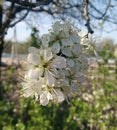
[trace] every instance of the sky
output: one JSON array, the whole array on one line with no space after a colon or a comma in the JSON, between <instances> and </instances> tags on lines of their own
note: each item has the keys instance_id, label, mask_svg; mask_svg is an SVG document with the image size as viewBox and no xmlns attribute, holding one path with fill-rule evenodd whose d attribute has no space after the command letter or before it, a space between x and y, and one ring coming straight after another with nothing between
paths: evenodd
<instances>
[{"instance_id":1,"label":"sky","mask_svg":"<svg viewBox=\"0 0 117 130\"><path fill-rule=\"evenodd\" d=\"M6 36L5 37L6 40L14 40L14 28L16 29L17 41L22 42L26 41L30 36L31 32L31 29L28 24L31 24L31 26L36 27L37 27L38 30L39 28L39 35L40 35L44 34L48 32L48 29L50 29L53 21L52 17L50 16L46 17L48 16L45 14L40 14L39 18L42 20L38 21L33 19L37 19L35 15L32 16L34 17L32 17L30 22L29 22L27 25L25 21L22 21L19 23L14 27L9 29Z\"/></svg>"},{"instance_id":2,"label":"sky","mask_svg":"<svg viewBox=\"0 0 117 130\"><path fill-rule=\"evenodd\" d=\"M20 42L24 42L25 41L30 37L31 29L24 21L23 21L19 23L15 26L16 30L16 39L14 36L14 27L9 29L7 34L5 38L6 40L10 40L14 41L16 40ZM39 34L41 35L47 33L48 31L49 28L50 30L53 20L49 15L48 18L46 14L43 14L42 16L42 14L39 16L41 20L42 18L43 20L34 21L33 19L37 16L33 16L32 19L32 21L30 21L33 26L35 26L35 23L39 23L37 24L36 25L36 26L39 30ZM117 31L112 31L109 33L103 32L105 31L99 32L101 31L95 31L95 33L93 34L95 38L100 39L106 38L110 38L114 40L115 43L117 43ZM111 31L111 28L110 29Z\"/></svg>"}]
</instances>

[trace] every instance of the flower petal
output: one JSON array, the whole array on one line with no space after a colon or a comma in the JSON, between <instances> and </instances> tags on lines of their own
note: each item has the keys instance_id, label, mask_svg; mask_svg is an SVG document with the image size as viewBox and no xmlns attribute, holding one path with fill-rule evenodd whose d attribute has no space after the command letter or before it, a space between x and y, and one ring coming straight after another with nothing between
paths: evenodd
<instances>
[{"instance_id":1,"label":"flower petal","mask_svg":"<svg viewBox=\"0 0 117 130\"><path fill-rule=\"evenodd\" d=\"M66 59L65 58L60 56L56 56L56 57L51 64L52 67L59 68L65 68L66 66Z\"/></svg>"},{"instance_id":2,"label":"flower petal","mask_svg":"<svg viewBox=\"0 0 117 130\"><path fill-rule=\"evenodd\" d=\"M52 27L53 27L53 30L55 34L58 34L61 28L61 25L59 21L58 21L54 23Z\"/></svg>"},{"instance_id":3,"label":"flower petal","mask_svg":"<svg viewBox=\"0 0 117 130\"><path fill-rule=\"evenodd\" d=\"M41 77L44 71L44 69L42 68L36 68L34 69L29 70L28 74L28 78L33 79L39 79L40 75Z\"/></svg>"},{"instance_id":4,"label":"flower petal","mask_svg":"<svg viewBox=\"0 0 117 130\"><path fill-rule=\"evenodd\" d=\"M40 59L38 55L33 53L29 53L27 59L28 62L34 64L39 64L40 63Z\"/></svg>"},{"instance_id":5,"label":"flower petal","mask_svg":"<svg viewBox=\"0 0 117 130\"><path fill-rule=\"evenodd\" d=\"M75 66L74 65L74 61L72 59L68 59L70 60L67 60L67 64L71 67Z\"/></svg>"},{"instance_id":6,"label":"flower petal","mask_svg":"<svg viewBox=\"0 0 117 130\"><path fill-rule=\"evenodd\" d=\"M43 34L42 38L41 36L42 45L47 48L49 44L50 40L50 36L47 34Z\"/></svg>"},{"instance_id":7,"label":"flower petal","mask_svg":"<svg viewBox=\"0 0 117 130\"><path fill-rule=\"evenodd\" d=\"M34 47L29 47L28 50L29 53L38 53L39 51L40 50Z\"/></svg>"},{"instance_id":8,"label":"flower petal","mask_svg":"<svg viewBox=\"0 0 117 130\"><path fill-rule=\"evenodd\" d=\"M44 106L46 106L49 102L48 98L47 97L47 93L49 92L45 91L41 93L40 96L40 104Z\"/></svg>"},{"instance_id":9,"label":"flower petal","mask_svg":"<svg viewBox=\"0 0 117 130\"><path fill-rule=\"evenodd\" d=\"M61 42L62 42L62 46L74 45L73 44L73 42L69 39L62 39Z\"/></svg>"},{"instance_id":10,"label":"flower petal","mask_svg":"<svg viewBox=\"0 0 117 130\"><path fill-rule=\"evenodd\" d=\"M65 100L65 96L64 95L60 90L56 89L56 91L54 88L53 92L54 90L53 97L56 101L57 100L58 103L61 102Z\"/></svg>"},{"instance_id":11,"label":"flower petal","mask_svg":"<svg viewBox=\"0 0 117 130\"><path fill-rule=\"evenodd\" d=\"M71 50L67 48L62 48L62 53L66 56L70 56L68 57L72 56Z\"/></svg>"},{"instance_id":12,"label":"flower petal","mask_svg":"<svg viewBox=\"0 0 117 130\"><path fill-rule=\"evenodd\" d=\"M52 51L55 53L59 53L60 49L60 45L59 41L57 41L53 44L52 49Z\"/></svg>"},{"instance_id":13,"label":"flower petal","mask_svg":"<svg viewBox=\"0 0 117 130\"><path fill-rule=\"evenodd\" d=\"M80 36L76 35L77 34L73 34L72 33L71 38L73 41L73 42L78 43L80 43Z\"/></svg>"},{"instance_id":14,"label":"flower petal","mask_svg":"<svg viewBox=\"0 0 117 130\"><path fill-rule=\"evenodd\" d=\"M79 52L80 54L82 49L80 44L75 44L73 47L73 53L77 55L79 55Z\"/></svg>"},{"instance_id":15,"label":"flower petal","mask_svg":"<svg viewBox=\"0 0 117 130\"><path fill-rule=\"evenodd\" d=\"M45 73L45 75L44 75L47 81L48 86L54 86L55 82L55 79L52 73L48 70L46 70Z\"/></svg>"},{"instance_id":16,"label":"flower petal","mask_svg":"<svg viewBox=\"0 0 117 130\"><path fill-rule=\"evenodd\" d=\"M44 61L47 62L53 58L53 55L51 49L49 48L50 49L45 49L44 52Z\"/></svg>"}]
</instances>

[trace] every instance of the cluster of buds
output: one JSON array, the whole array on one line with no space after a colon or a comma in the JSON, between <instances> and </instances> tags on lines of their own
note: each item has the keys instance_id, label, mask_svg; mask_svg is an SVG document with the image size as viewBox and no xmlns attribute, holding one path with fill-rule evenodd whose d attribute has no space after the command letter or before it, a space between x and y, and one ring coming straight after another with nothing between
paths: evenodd
<instances>
[{"instance_id":1,"label":"cluster of buds","mask_svg":"<svg viewBox=\"0 0 117 130\"><path fill-rule=\"evenodd\" d=\"M62 102L77 93L79 88L85 80L85 75L86 77L88 66L88 53L87 48L89 44L85 38L80 35L79 34L69 22L64 22L64 23L57 21L52 25L52 29L51 30L50 29L48 34L44 34L40 39L41 48L29 47L29 53L27 57L27 71L25 72L23 86L23 95L27 97L34 97L36 101L38 101L41 105L45 106L50 102L58 102L56 103Z\"/></svg>"}]
</instances>

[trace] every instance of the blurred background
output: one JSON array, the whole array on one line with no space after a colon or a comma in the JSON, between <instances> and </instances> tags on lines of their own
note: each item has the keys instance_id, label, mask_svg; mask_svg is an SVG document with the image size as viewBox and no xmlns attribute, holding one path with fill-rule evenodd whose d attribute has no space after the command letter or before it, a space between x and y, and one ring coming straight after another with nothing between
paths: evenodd
<instances>
[{"instance_id":1,"label":"blurred background","mask_svg":"<svg viewBox=\"0 0 117 130\"><path fill-rule=\"evenodd\" d=\"M1 0L0 3L0 130L117 130L117 0L58 0ZM71 22L76 29L80 30L84 30L84 34L92 34L92 39L91 43L96 51L97 55L94 54L94 52L90 52L89 64L89 68L88 70L90 73L83 85L79 87L79 91L77 97L72 99L68 102L64 101L63 103L59 104L51 104L51 103L47 106L41 106L33 100L29 98L27 99L22 97L20 92L21 88L20 82L21 82L20 72L24 69L22 65L22 61L26 58L28 47L31 46L37 47L39 43L39 38L43 34L47 33L53 23L58 20L63 21L67 20Z\"/></svg>"}]
</instances>

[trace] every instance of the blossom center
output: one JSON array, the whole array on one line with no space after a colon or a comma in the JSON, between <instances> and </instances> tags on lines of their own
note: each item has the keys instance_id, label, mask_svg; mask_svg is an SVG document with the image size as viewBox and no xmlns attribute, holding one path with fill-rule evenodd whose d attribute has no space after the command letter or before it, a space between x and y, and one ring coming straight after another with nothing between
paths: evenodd
<instances>
[{"instance_id":1,"label":"blossom center","mask_svg":"<svg viewBox=\"0 0 117 130\"><path fill-rule=\"evenodd\" d=\"M48 66L48 63L44 63L42 66L45 68L49 67Z\"/></svg>"}]
</instances>

